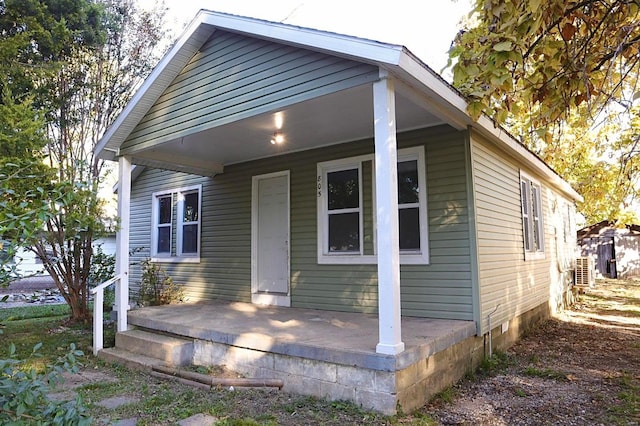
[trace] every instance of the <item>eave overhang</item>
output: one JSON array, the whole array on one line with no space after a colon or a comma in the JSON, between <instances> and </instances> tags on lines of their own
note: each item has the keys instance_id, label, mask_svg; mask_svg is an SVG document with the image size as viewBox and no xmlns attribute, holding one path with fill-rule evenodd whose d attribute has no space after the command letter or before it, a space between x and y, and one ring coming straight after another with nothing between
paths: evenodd
<instances>
[{"instance_id":1,"label":"eave overhang","mask_svg":"<svg viewBox=\"0 0 640 426\"><path fill-rule=\"evenodd\" d=\"M184 67L217 29L329 54L377 66L395 78L397 92L416 103L427 106L430 113L458 130L470 129L486 137L508 154L524 162L534 171L575 201L583 201L582 197L563 180L543 161L486 116L481 116L478 121L473 121L466 111L467 103L462 95L403 46L390 44L306 28L209 11L201 10L174 45L162 59L97 145L96 152L101 159L114 160L120 155L120 147L132 131ZM205 175L211 175L222 171L224 164L218 164L211 168L187 162L170 161L145 157L135 159L135 163L144 165Z\"/></svg>"}]
</instances>

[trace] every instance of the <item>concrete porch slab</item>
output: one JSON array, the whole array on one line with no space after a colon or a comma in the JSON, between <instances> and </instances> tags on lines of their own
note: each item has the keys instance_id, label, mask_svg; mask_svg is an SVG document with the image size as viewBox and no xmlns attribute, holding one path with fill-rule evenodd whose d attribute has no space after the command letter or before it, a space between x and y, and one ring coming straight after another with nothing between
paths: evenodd
<instances>
[{"instance_id":1,"label":"concrete porch slab","mask_svg":"<svg viewBox=\"0 0 640 426\"><path fill-rule=\"evenodd\" d=\"M231 345L244 348L381 371L398 371L475 335L476 327L473 321L442 320L408 317L402 317L402 334L406 350L397 356L377 354L375 348L378 341L378 319L376 315L256 305L238 302L215 301L204 303L170 305L137 309L129 312L129 323L136 326L202 340Z\"/></svg>"}]
</instances>

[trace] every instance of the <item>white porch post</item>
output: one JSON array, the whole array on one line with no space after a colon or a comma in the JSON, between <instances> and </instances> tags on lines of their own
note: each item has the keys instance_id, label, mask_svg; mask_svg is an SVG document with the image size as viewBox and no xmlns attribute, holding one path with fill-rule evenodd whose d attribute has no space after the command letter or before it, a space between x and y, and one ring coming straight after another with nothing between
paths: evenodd
<instances>
[{"instance_id":1,"label":"white porch post","mask_svg":"<svg viewBox=\"0 0 640 426\"><path fill-rule=\"evenodd\" d=\"M397 354L404 351L405 346L401 337L400 278L397 176L396 116L395 107L395 94L393 82L385 72L381 71L381 80L373 84L374 119L376 211L379 324L379 341L375 352L386 354Z\"/></svg>"},{"instance_id":2,"label":"white porch post","mask_svg":"<svg viewBox=\"0 0 640 426\"><path fill-rule=\"evenodd\" d=\"M117 332L127 331L127 313L129 305L129 245L130 223L131 169L131 159L122 155L119 159L118 186L118 216L120 220L119 229L116 235L116 274L121 277L116 283L117 326Z\"/></svg>"}]
</instances>

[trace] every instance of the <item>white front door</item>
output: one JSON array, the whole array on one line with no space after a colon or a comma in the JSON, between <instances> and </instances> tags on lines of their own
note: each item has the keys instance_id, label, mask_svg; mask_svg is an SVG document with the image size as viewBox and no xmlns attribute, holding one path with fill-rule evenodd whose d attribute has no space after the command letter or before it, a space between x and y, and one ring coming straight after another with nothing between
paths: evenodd
<instances>
[{"instance_id":1,"label":"white front door","mask_svg":"<svg viewBox=\"0 0 640 426\"><path fill-rule=\"evenodd\" d=\"M269 304L285 306L290 306L289 277L289 173L287 171L253 177L252 204L252 303Z\"/></svg>"}]
</instances>

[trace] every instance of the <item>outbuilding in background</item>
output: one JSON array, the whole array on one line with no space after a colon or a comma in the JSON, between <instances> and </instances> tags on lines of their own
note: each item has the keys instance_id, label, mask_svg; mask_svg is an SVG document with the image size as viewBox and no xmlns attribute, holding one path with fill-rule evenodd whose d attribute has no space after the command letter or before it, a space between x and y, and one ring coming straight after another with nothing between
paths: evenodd
<instances>
[{"instance_id":1,"label":"outbuilding in background","mask_svg":"<svg viewBox=\"0 0 640 426\"><path fill-rule=\"evenodd\" d=\"M594 258L596 272L598 277L619 278L627 278L640 275L640 225L616 226L615 222L603 221L581 229L577 233L578 243L582 256Z\"/></svg>"}]
</instances>

